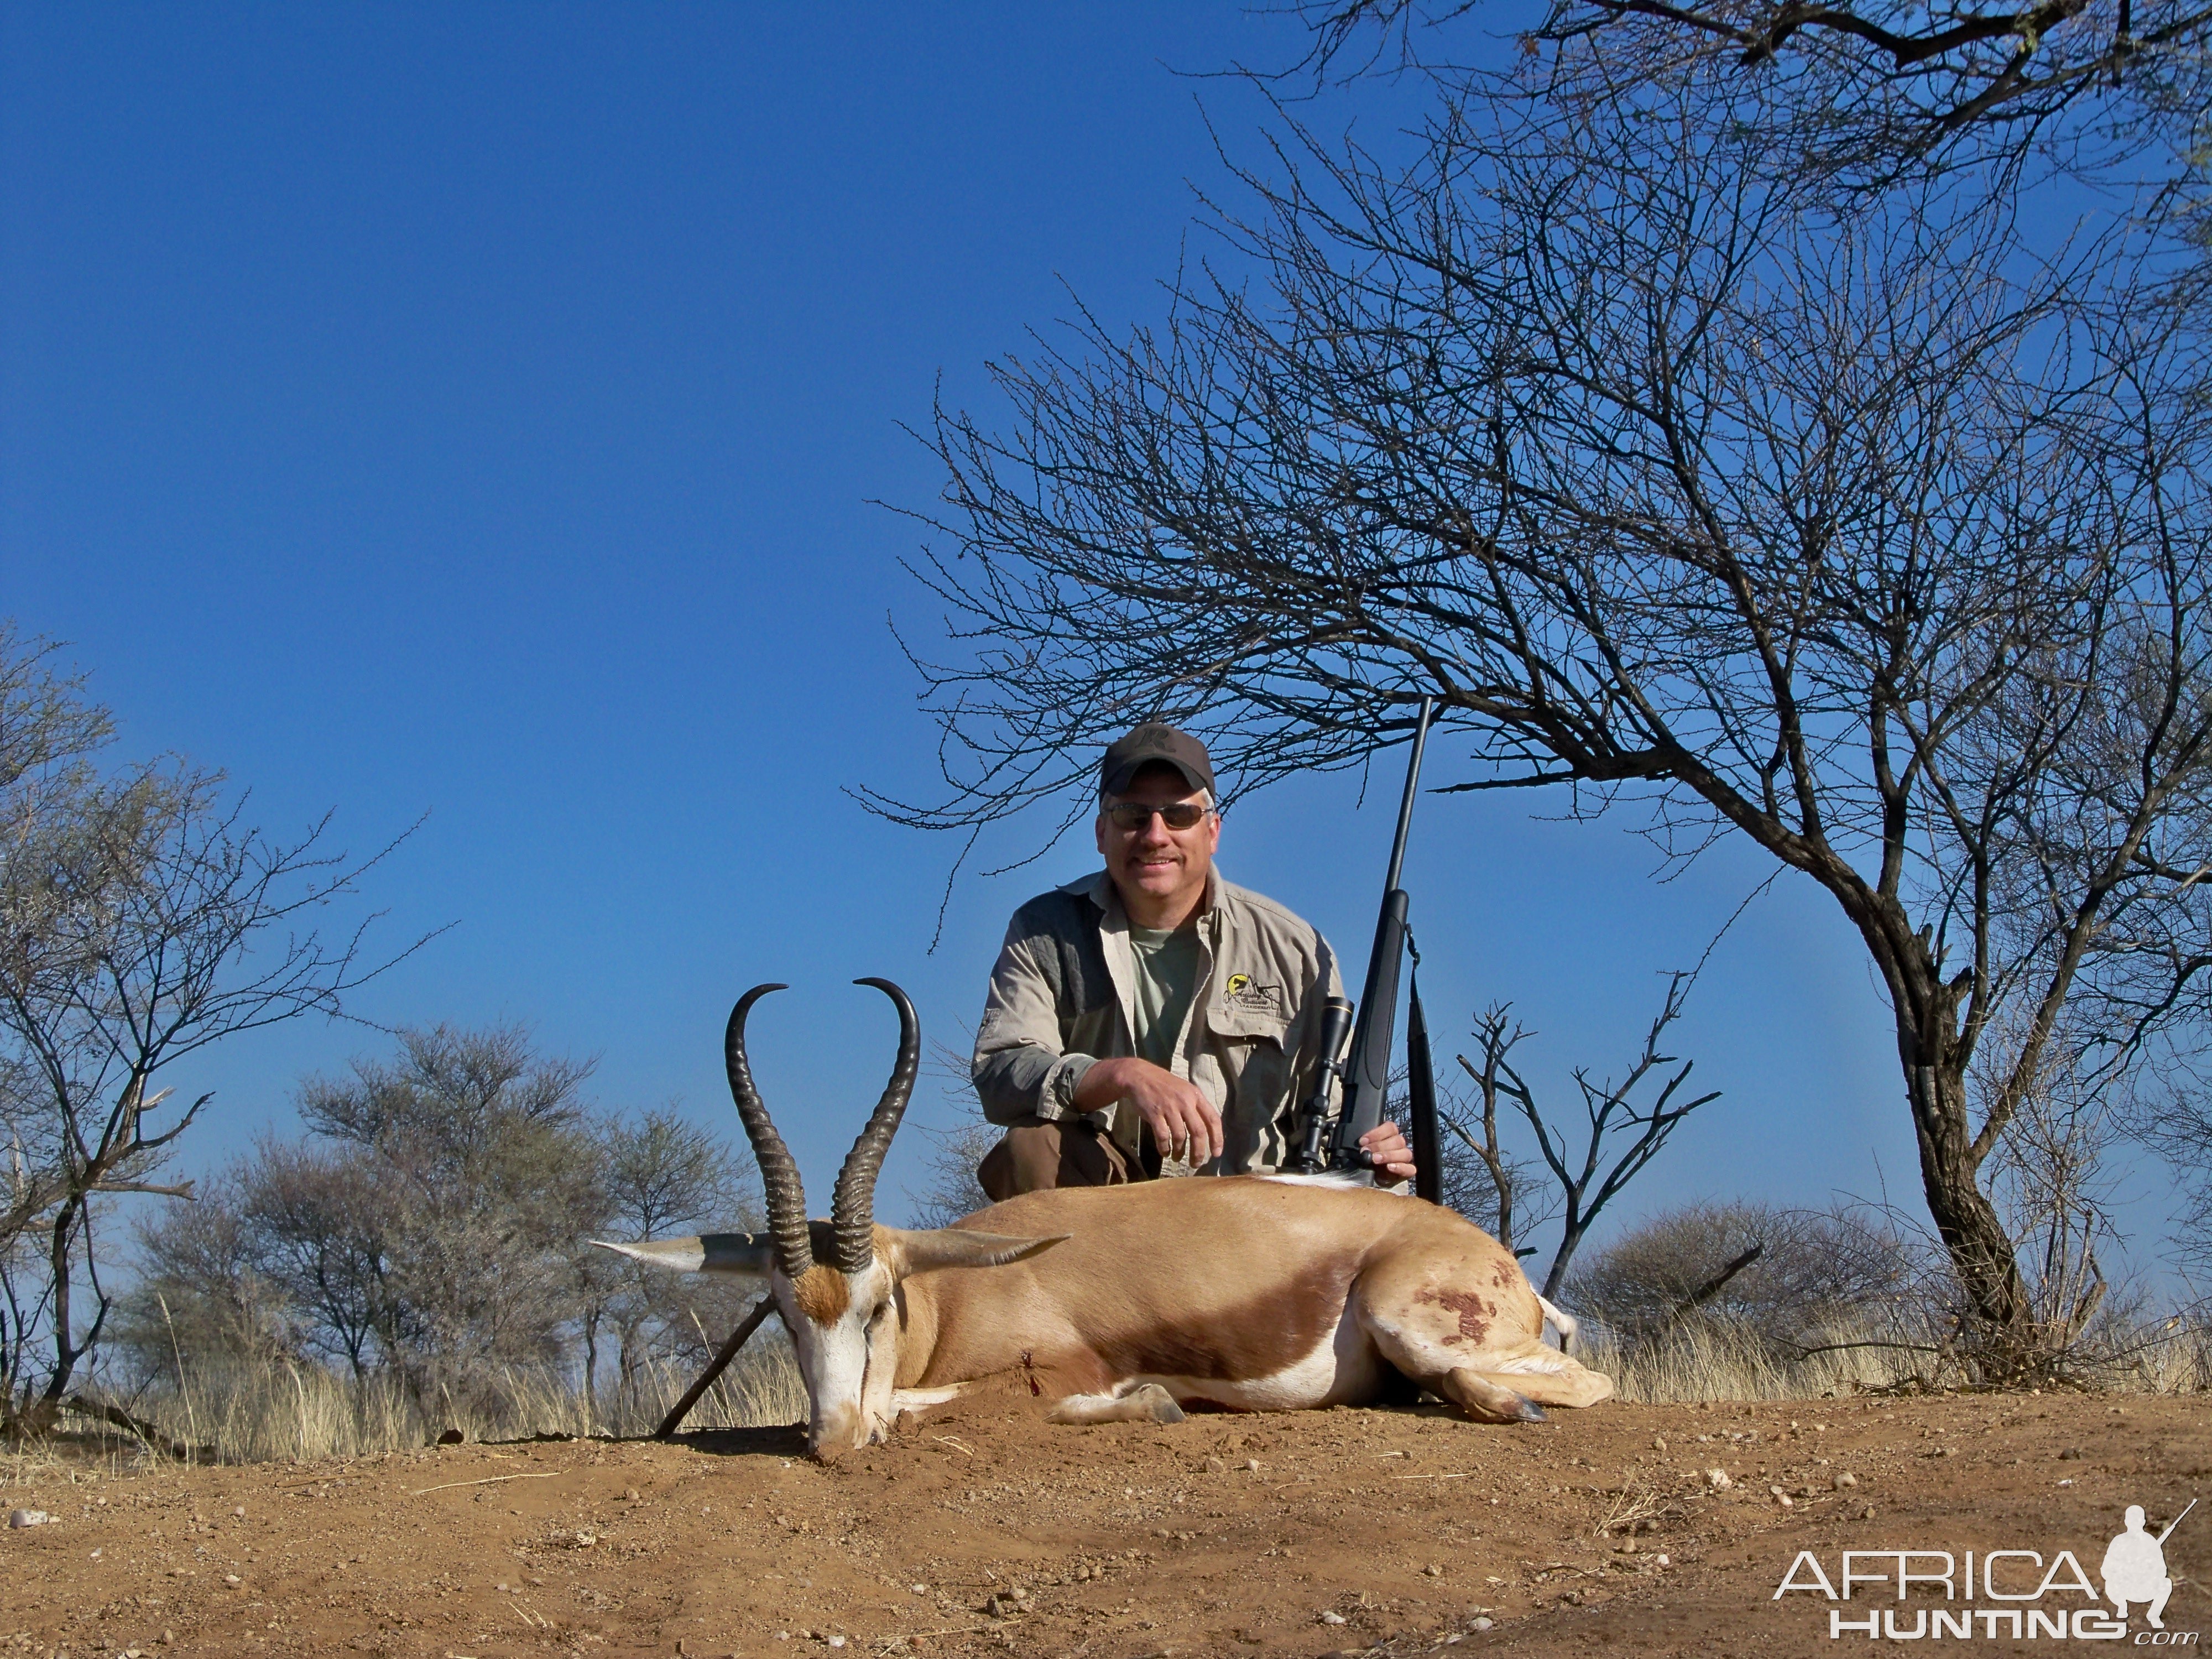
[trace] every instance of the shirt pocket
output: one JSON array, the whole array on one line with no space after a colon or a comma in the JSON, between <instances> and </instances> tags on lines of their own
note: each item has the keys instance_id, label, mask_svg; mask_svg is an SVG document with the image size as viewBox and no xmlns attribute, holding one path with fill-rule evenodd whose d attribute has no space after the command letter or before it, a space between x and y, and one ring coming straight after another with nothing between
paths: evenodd
<instances>
[{"instance_id":1,"label":"shirt pocket","mask_svg":"<svg viewBox=\"0 0 2212 1659\"><path fill-rule=\"evenodd\" d=\"M1294 989L1282 975L1264 970L1231 972L1224 966L1217 966L1210 980L1207 1018L1210 1028L1218 1037L1239 1041L1266 1040L1281 1047L1285 1044L1293 1014Z\"/></svg>"},{"instance_id":2,"label":"shirt pocket","mask_svg":"<svg viewBox=\"0 0 2212 1659\"><path fill-rule=\"evenodd\" d=\"M1244 1006L1217 998L1210 1004L1206 1016L1208 1029L1218 1038L1236 1042L1267 1042L1280 1048L1285 1047L1290 1024L1286 1013L1261 1007Z\"/></svg>"},{"instance_id":3,"label":"shirt pocket","mask_svg":"<svg viewBox=\"0 0 2212 1659\"><path fill-rule=\"evenodd\" d=\"M1280 1013L1217 1001L1208 1006L1207 1025L1228 1088L1233 1140L1256 1137L1261 1126L1279 1116L1289 1104L1296 1057L1291 1023ZM1255 1140L1237 1149L1248 1158L1258 1147Z\"/></svg>"}]
</instances>

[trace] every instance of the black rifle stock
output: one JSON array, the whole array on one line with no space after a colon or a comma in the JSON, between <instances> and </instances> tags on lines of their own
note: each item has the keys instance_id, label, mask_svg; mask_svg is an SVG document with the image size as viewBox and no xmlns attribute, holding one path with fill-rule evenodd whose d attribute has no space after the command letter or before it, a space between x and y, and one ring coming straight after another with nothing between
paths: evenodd
<instances>
[{"instance_id":1,"label":"black rifle stock","mask_svg":"<svg viewBox=\"0 0 2212 1659\"><path fill-rule=\"evenodd\" d=\"M1358 1142L1381 1122L1387 1102L1401 963L1409 951L1408 897L1400 881L1434 699L1424 696L1417 723L1378 920L1348 1054L1339 1067L1332 1063L1349 1010L1333 999L1326 1018L1322 1062L1310 1097L1301 1115L1299 1145L1292 1150L1288 1167L1310 1172L1325 1169L1371 1176L1371 1167ZM1413 1056L1410 1134L1417 1164L1416 1188L1420 1195L1435 1199L1438 1183L1433 1085L1416 987L1415 1017L1408 1039L1418 1036L1420 1052ZM1341 1076L1342 1093L1327 1153L1322 1152L1330 1080Z\"/></svg>"},{"instance_id":2,"label":"black rifle stock","mask_svg":"<svg viewBox=\"0 0 2212 1659\"><path fill-rule=\"evenodd\" d=\"M1387 1103L1401 967L1404 956L1408 896L1393 884L1384 895L1355 1023L1351 1048L1344 1064L1344 1088L1328 1167L1341 1171L1365 1171L1370 1167L1358 1144L1361 1138L1380 1124Z\"/></svg>"}]
</instances>

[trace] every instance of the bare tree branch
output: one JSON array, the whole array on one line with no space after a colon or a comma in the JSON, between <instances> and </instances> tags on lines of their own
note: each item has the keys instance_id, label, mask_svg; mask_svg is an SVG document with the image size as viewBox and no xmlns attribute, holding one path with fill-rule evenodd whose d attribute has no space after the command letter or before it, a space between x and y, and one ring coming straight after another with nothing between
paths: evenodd
<instances>
[{"instance_id":1,"label":"bare tree branch","mask_svg":"<svg viewBox=\"0 0 2212 1659\"><path fill-rule=\"evenodd\" d=\"M1992 165L2016 172L2038 157L2065 172L2106 176L2143 161L2193 185L2198 172L2212 9L2199 0L2045 0L2040 4L1927 8L1894 0L1553 0L1541 23L1522 36L1522 64L1503 75L1476 70L1455 55L1459 45L1479 46L1481 7L1464 0L1292 0L1279 7L1306 25L1310 46L1293 65L1261 76L1266 82L1349 81L1378 71L1427 74L1445 88L1510 86L1574 112L1635 97L1642 88L1695 82L1741 100L1746 115L1795 135L1792 163L1808 177L1887 187L1925 168Z\"/></svg>"},{"instance_id":2,"label":"bare tree branch","mask_svg":"<svg viewBox=\"0 0 2212 1659\"><path fill-rule=\"evenodd\" d=\"M1469 95L1439 109L1417 163L1393 167L1291 129L1222 236L1265 280L1184 282L1162 327L1115 338L1090 317L995 372L1011 416L995 425L945 408L931 436L948 482L915 573L945 609L951 649L921 663L950 793L937 803L869 798L898 822L975 831L1036 802L1073 811L1087 751L1135 717L1171 717L1204 734L1231 793L1306 772L1361 766L1406 732L1425 694L1469 758L1448 788L1553 784L1578 817L1632 804L1670 866L1736 836L1825 890L1858 934L1888 998L1928 1202L2000 1372L2037 1328L2029 1290L1980 1175L2051 1048L2118 1067L2154 1035L2200 1019L2212 930L2206 885L2173 878L2212 861L2212 564L2204 507L2212 427L2200 335L2143 236L2125 224L2052 255L2034 246L2002 200L1925 179L1854 215L1792 191L1782 136L1719 122L1692 88L1572 122ZM2021 1041L2002 1078L1969 1084L1981 1033L2019 1009ZM1553 1139L1547 1160L1607 1193L1587 1152ZM1646 1129L1663 1128L1687 1080L1674 1074ZM1583 1079L1593 1114L1618 1095Z\"/></svg>"}]
</instances>

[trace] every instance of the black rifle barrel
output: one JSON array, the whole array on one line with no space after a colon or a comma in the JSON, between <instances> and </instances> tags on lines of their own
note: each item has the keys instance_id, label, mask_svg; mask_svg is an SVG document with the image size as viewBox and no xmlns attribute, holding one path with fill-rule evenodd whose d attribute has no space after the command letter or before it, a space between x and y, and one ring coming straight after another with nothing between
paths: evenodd
<instances>
[{"instance_id":1,"label":"black rifle barrel","mask_svg":"<svg viewBox=\"0 0 2212 1659\"><path fill-rule=\"evenodd\" d=\"M1428 732L1434 712L1435 698L1425 695L1422 701L1401 803L1385 884L1385 894L1400 887L1403 862L1409 836L1411 815L1415 801Z\"/></svg>"},{"instance_id":2,"label":"black rifle barrel","mask_svg":"<svg viewBox=\"0 0 2212 1659\"><path fill-rule=\"evenodd\" d=\"M1424 696L1417 723L1376 928L1350 1051L1344 1066L1344 1091L1329 1162L1332 1168L1346 1172L1370 1172L1371 1167L1358 1145L1360 1139L1380 1124L1387 1102L1401 968L1406 952L1408 896L1399 884L1428 731L1435 709L1435 698Z\"/></svg>"}]
</instances>

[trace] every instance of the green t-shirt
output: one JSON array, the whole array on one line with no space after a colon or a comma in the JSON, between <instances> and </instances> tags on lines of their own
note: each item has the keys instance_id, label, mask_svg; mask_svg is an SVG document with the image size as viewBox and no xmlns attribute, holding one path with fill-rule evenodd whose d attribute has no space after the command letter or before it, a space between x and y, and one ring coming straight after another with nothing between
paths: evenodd
<instances>
[{"instance_id":1,"label":"green t-shirt","mask_svg":"<svg viewBox=\"0 0 2212 1659\"><path fill-rule=\"evenodd\" d=\"M1139 1055L1156 1065L1171 1068L1173 1054L1196 991L1200 960L1200 942L1194 924L1174 930L1146 929L1131 924L1127 929L1136 964L1136 1029L1133 1034Z\"/></svg>"}]
</instances>

